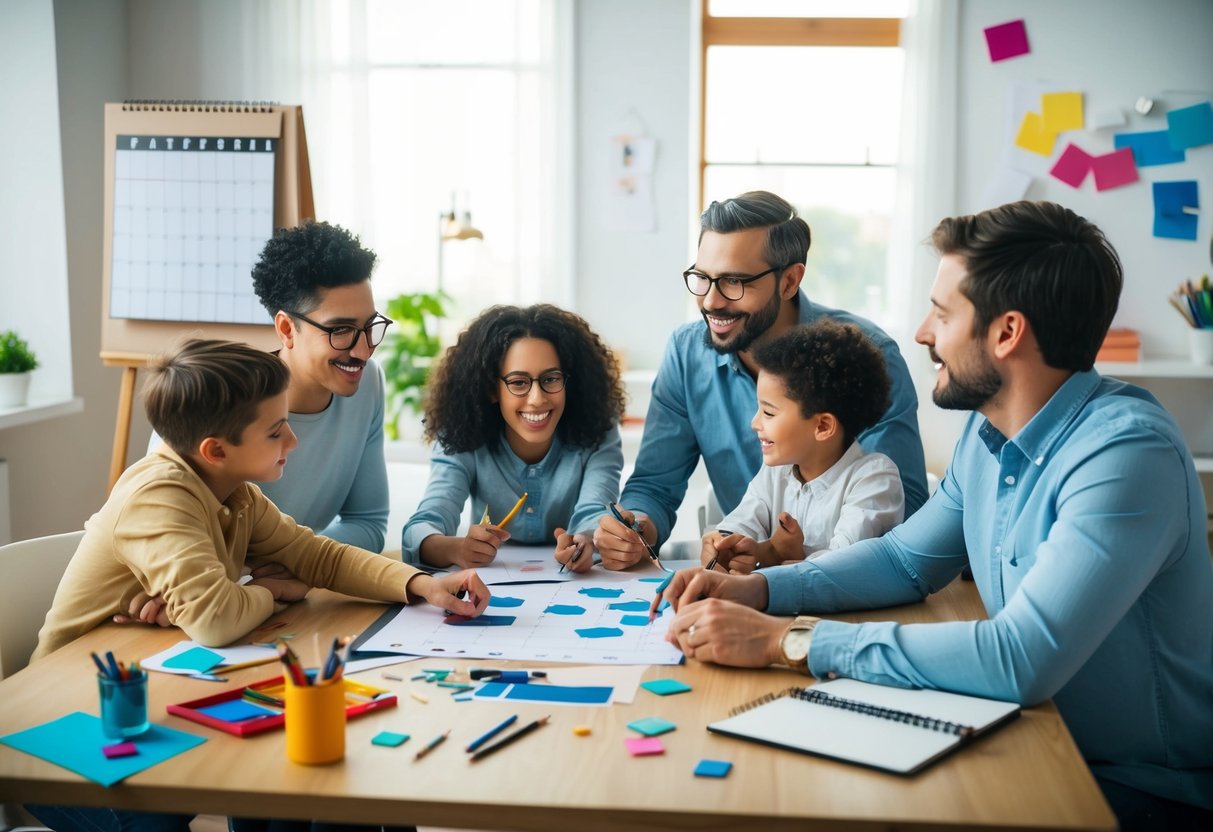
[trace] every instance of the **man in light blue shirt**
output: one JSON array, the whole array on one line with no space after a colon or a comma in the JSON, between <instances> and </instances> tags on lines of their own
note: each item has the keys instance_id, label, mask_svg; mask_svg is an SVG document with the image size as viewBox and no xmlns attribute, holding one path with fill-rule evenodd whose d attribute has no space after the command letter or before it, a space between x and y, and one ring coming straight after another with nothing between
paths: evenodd
<instances>
[{"instance_id":1,"label":"man in light blue shirt","mask_svg":"<svg viewBox=\"0 0 1213 832\"><path fill-rule=\"evenodd\" d=\"M756 190L722 202L713 202L702 216L697 262L682 275L689 291L695 295L704 320L682 326L672 334L654 383L637 462L621 496L621 504L633 513L647 542L659 544L668 538L691 476L702 455L716 497L725 515L735 509L762 464L761 446L750 425L757 404L756 367L750 351L795 326L825 318L857 325L882 351L892 384L888 409L879 423L856 437L866 451L884 453L898 466L903 484L907 517L927 499L925 467L917 420L917 398L905 363L895 342L869 320L810 302L801 288L811 238L809 226L789 203L773 194ZM594 539L604 561L621 568L647 555L635 533L611 516L603 516Z\"/></svg>"},{"instance_id":2,"label":"man in light blue shirt","mask_svg":"<svg viewBox=\"0 0 1213 832\"><path fill-rule=\"evenodd\" d=\"M1191 455L1174 420L1148 392L1093 372L1093 360L1117 307L1123 276L1116 253L1095 226L1058 205L1020 201L970 217L943 220L932 237L941 259L928 314L917 335L939 367L933 398L943 408L973 410L939 491L914 517L888 534L808 561L741 577L691 570L678 574L666 594L679 610L669 634L690 657L752 667L782 661L819 677L844 676L887 685L942 689L1033 705L1052 697L1123 828L1213 828L1213 793L1213 567L1208 546L1205 501ZM770 614L825 613L913 602L945 586L970 564L989 617L986 621L904 625L773 618Z\"/></svg>"}]
</instances>

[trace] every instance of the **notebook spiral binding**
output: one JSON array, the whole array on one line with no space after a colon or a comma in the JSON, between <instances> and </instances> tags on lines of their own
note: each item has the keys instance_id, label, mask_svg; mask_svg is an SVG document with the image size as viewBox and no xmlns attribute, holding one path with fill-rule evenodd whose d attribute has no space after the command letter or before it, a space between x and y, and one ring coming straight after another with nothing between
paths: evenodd
<instances>
[{"instance_id":1,"label":"notebook spiral binding","mask_svg":"<svg viewBox=\"0 0 1213 832\"><path fill-rule=\"evenodd\" d=\"M770 693L730 710L730 716L734 716L777 699L785 697L791 697L816 704L832 707L946 733L962 737L970 736L975 732L972 727L894 709L876 706L827 694L808 688L793 687L777 693Z\"/></svg>"},{"instance_id":2,"label":"notebook spiral binding","mask_svg":"<svg viewBox=\"0 0 1213 832\"><path fill-rule=\"evenodd\" d=\"M149 99L147 100L125 100L122 104L123 111L199 112L240 113L271 113L278 102L262 101L197 100L177 100Z\"/></svg>"}]
</instances>

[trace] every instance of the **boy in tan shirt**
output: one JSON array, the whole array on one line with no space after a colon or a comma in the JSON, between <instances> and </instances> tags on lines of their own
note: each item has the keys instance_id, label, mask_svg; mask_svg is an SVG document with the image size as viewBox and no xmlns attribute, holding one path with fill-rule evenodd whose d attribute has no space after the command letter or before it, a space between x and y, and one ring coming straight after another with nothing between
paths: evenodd
<instances>
[{"instance_id":1,"label":"boy in tan shirt","mask_svg":"<svg viewBox=\"0 0 1213 832\"><path fill-rule=\"evenodd\" d=\"M86 533L59 586L33 656L36 661L116 615L139 610L138 599L154 599L151 618L179 626L192 639L206 645L223 645L245 635L274 613L275 605L301 599L315 585L366 599L397 603L427 602L461 615L478 616L488 604L489 591L473 570L433 577L407 565L319 536L281 513L250 481L277 480L296 441L287 419L286 390L290 372L277 357L238 343L194 339L153 366L143 394L149 421L165 443L123 473L103 508L85 524ZM245 585L238 583L248 557L271 566Z\"/></svg>"}]
</instances>

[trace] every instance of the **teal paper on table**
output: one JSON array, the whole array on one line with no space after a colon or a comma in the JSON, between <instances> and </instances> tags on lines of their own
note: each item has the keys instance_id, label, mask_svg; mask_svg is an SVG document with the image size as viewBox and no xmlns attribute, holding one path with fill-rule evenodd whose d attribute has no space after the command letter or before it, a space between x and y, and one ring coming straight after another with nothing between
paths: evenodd
<instances>
[{"instance_id":1,"label":"teal paper on table","mask_svg":"<svg viewBox=\"0 0 1213 832\"><path fill-rule=\"evenodd\" d=\"M99 718L80 712L75 712L42 725L1 737L0 742L65 768L107 787L145 769L205 742L206 738L158 725L151 725L147 731L132 740L139 752L129 757L107 759L101 749L112 742L103 736Z\"/></svg>"},{"instance_id":2,"label":"teal paper on table","mask_svg":"<svg viewBox=\"0 0 1213 832\"><path fill-rule=\"evenodd\" d=\"M164 661L163 664L165 668L192 670L199 673L205 673L220 664L224 660L222 655L202 647L193 647Z\"/></svg>"}]
</instances>

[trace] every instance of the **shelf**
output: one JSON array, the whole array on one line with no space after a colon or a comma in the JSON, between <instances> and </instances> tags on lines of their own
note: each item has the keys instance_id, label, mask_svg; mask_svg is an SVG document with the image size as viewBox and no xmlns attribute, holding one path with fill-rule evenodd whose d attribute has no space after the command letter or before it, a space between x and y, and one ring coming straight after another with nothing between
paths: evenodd
<instances>
[{"instance_id":1,"label":"shelf","mask_svg":"<svg viewBox=\"0 0 1213 832\"><path fill-rule=\"evenodd\" d=\"M38 422L62 416L83 412L84 408L83 399L78 397L63 399L36 400L23 407L6 409L0 409L0 429Z\"/></svg>"},{"instance_id":2,"label":"shelf","mask_svg":"<svg viewBox=\"0 0 1213 832\"><path fill-rule=\"evenodd\" d=\"M1102 375L1125 379L1130 378L1206 378L1213 379L1213 365L1196 364L1182 357L1152 359L1136 362L1096 362L1095 369Z\"/></svg>"},{"instance_id":3,"label":"shelf","mask_svg":"<svg viewBox=\"0 0 1213 832\"><path fill-rule=\"evenodd\" d=\"M1195 470L1199 473L1213 473L1213 456L1208 456L1194 455Z\"/></svg>"}]
</instances>

